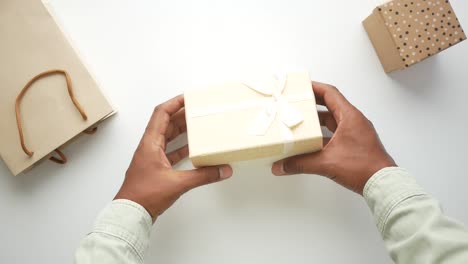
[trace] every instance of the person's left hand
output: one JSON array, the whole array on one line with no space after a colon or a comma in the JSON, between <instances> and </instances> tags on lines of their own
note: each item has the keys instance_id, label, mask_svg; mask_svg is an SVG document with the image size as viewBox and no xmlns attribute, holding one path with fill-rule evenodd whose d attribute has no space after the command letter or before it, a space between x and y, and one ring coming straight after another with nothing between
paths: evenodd
<instances>
[{"instance_id":1,"label":"person's left hand","mask_svg":"<svg viewBox=\"0 0 468 264\"><path fill-rule=\"evenodd\" d=\"M151 118L144 134L127 171L125 179L121 188L114 199L127 199L135 202L143 206L153 218L153 221L168 208L184 193L196 187L207 184L220 181L229 178L233 173L232 169L229 165L225 165L213 167L208 167L185 171L175 171L172 166L189 155L188 145L166 154L166 147L167 143L175 138L180 134L186 131L186 124L184 104L184 97L180 95L156 107Z\"/></svg>"}]
</instances>

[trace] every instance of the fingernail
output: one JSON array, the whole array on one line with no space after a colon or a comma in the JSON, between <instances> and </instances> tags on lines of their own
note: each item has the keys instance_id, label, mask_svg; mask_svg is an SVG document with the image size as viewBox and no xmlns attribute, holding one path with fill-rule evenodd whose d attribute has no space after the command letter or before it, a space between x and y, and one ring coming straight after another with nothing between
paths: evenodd
<instances>
[{"instance_id":1,"label":"fingernail","mask_svg":"<svg viewBox=\"0 0 468 264\"><path fill-rule=\"evenodd\" d=\"M272 173L277 176L285 175L286 174L284 170L284 163L281 161L277 161L279 162L275 162L272 167Z\"/></svg>"},{"instance_id":2,"label":"fingernail","mask_svg":"<svg viewBox=\"0 0 468 264\"><path fill-rule=\"evenodd\" d=\"M232 167L228 165L224 165L224 166L219 167L219 171L220 179L223 180L231 177L233 173Z\"/></svg>"}]
</instances>

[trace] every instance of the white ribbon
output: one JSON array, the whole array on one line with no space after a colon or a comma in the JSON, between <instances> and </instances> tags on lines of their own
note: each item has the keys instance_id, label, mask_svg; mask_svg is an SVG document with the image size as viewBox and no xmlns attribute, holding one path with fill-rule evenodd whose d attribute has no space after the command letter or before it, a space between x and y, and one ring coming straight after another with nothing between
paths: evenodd
<instances>
[{"instance_id":1,"label":"white ribbon","mask_svg":"<svg viewBox=\"0 0 468 264\"><path fill-rule=\"evenodd\" d=\"M265 82L248 83L244 83L245 86L262 94L271 98L264 108L257 113L249 128L249 133L253 135L262 136L266 134L278 114L281 121L288 129L291 133L291 129L304 121L302 114L292 106L288 100L283 94L287 81L286 77L279 80L275 74L272 79ZM291 140L290 135L287 135L288 140Z\"/></svg>"}]
</instances>

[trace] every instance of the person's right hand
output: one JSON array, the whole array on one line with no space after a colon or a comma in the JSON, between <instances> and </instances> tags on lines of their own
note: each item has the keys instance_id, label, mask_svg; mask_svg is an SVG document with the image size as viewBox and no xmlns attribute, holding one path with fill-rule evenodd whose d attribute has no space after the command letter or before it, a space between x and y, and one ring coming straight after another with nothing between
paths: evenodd
<instances>
[{"instance_id":1,"label":"person's right hand","mask_svg":"<svg viewBox=\"0 0 468 264\"><path fill-rule=\"evenodd\" d=\"M333 86L321 83L313 82L312 85L317 100L317 104L326 106L329 111L319 112L320 123L334 133L331 139L324 138L324 147L322 151L315 153L301 155L278 161L273 164L272 170L273 174L279 176L297 174L302 173L323 175L351 190L362 195L364 187L370 177L378 171L386 167L396 166L395 162L387 152L382 144L372 123L355 107Z\"/></svg>"},{"instance_id":2,"label":"person's right hand","mask_svg":"<svg viewBox=\"0 0 468 264\"><path fill-rule=\"evenodd\" d=\"M126 199L138 203L146 209L153 219L153 221L173 204L181 195L194 188L204 185L221 181L231 177L233 173L232 168L228 165L224 165L200 168L191 170L175 170L173 166L189 155L189 149L187 145L171 152L166 153L166 147L169 142L187 130L184 103L184 97L180 95L156 107L128 169L123 183L119 191L114 199Z\"/></svg>"}]
</instances>

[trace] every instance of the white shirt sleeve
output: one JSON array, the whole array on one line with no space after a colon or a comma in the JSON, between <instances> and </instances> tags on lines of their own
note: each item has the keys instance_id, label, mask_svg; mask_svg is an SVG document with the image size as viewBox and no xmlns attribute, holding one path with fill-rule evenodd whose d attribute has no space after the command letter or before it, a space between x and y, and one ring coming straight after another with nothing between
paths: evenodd
<instances>
[{"instance_id":1,"label":"white shirt sleeve","mask_svg":"<svg viewBox=\"0 0 468 264\"><path fill-rule=\"evenodd\" d=\"M468 263L468 231L464 225L444 215L438 202L423 190L416 182L407 171L401 168L392 167L383 169L375 174L367 183L364 189L364 196L374 216L378 228L384 240L391 257L398 264L408 263L441 264L452 264Z\"/></svg>"},{"instance_id":2,"label":"white shirt sleeve","mask_svg":"<svg viewBox=\"0 0 468 264\"><path fill-rule=\"evenodd\" d=\"M75 254L75 264L87 264L94 263L105 264L110 263L115 264L124 263L128 264L139 263L143 263L145 252L148 247L152 224L152 219L146 210L140 205L134 202L127 200L114 200L101 212L96 221L92 231L81 241L80 245Z\"/></svg>"},{"instance_id":3,"label":"white shirt sleeve","mask_svg":"<svg viewBox=\"0 0 468 264\"><path fill-rule=\"evenodd\" d=\"M444 215L437 201L425 192L409 174L406 170L399 168L385 168L375 174L367 183L364 189L364 196L374 216L378 228L381 233L391 257L397 264L410 263L424 263L451 264L468 263L468 230L461 224ZM152 224L152 219L143 207L129 200L115 200L102 211L95 224L92 232L83 239L75 255L75 264L96 263L102 264L111 263L143 263L145 252L148 247Z\"/></svg>"}]
</instances>

